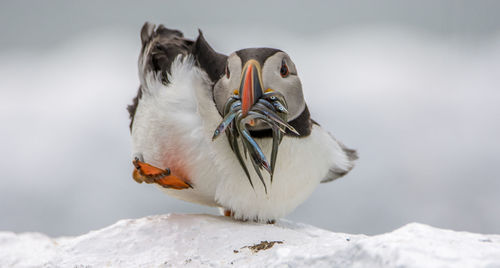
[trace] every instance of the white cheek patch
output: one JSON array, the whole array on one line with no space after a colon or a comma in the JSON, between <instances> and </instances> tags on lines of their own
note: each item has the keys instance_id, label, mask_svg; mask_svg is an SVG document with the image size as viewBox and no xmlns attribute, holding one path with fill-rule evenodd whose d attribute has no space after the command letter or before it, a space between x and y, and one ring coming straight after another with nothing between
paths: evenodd
<instances>
[{"instance_id":1,"label":"white cheek patch","mask_svg":"<svg viewBox=\"0 0 500 268\"><path fill-rule=\"evenodd\" d=\"M214 85L214 99L216 103L216 106L219 112L222 113L223 108L226 102L236 89L238 89L241 75L241 59L234 53L228 57L228 62L229 74L230 72L229 78L225 75L220 78Z\"/></svg>"},{"instance_id":2,"label":"white cheek patch","mask_svg":"<svg viewBox=\"0 0 500 268\"><path fill-rule=\"evenodd\" d=\"M278 52L267 59L264 63L262 70L263 81L265 89L269 88L279 92L284 95L288 106L289 115L288 120L290 121L298 117L303 111L305 107L305 102L303 94L302 87L299 77L295 75L296 71L295 66L285 52ZM285 56L290 73L290 75L284 78L280 75L281 63Z\"/></svg>"}]
</instances>

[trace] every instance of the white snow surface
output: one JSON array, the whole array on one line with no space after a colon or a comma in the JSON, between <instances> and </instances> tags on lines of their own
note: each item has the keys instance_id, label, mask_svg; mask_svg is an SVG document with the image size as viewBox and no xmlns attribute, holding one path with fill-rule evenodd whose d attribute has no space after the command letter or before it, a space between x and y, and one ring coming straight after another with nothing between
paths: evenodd
<instances>
[{"instance_id":1,"label":"white snow surface","mask_svg":"<svg viewBox=\"0 0 500 268\"><path fill-rule=\"evenodd\" d=\"M168 214L135 219L121 220L111 226L76 237L51 238L41 233L24 233L0 232L0 267L176 267L180 266L197 267L350 267L500 267L500 235L487 235L438 229L424 224L411 223L389 233L374 236L356 235L332 232L307 225L281 220L274 225L235 221L224 216ZM249 248L262 243L263 241L276 242L272 247L256 251Z\"/></svg>"}]
</instances>

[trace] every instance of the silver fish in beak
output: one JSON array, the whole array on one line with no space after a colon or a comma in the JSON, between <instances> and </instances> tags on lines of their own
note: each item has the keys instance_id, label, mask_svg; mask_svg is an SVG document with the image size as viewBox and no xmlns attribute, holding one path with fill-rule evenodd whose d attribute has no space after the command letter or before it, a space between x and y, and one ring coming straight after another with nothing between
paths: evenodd
<instances>
[{"instance_id":1,"label":"silver fish in beak","mask_svg":"<svg viewBox=\"0 0 500 268\"><path fill-rule=\"evenodd\" d=\"M299 136L297 131L290 125L287 122L288 115L287 104L283 95L273 90L269 89L264 92L263 88L261 68L259 63L255 60L251 59L245 63L241 76L240 87L227 101L224 106L223 115L223 119L215 131L212 139L214 140L225 132L232 150L235 154L247 177L252 188L254 187L249 173L242 156L239 143L241 143L246 159L249 153L251 162L257 175L262 183L267 195L267 186L262 176L261 169L265 169L270 174L271 182L273 178L275 164L277 160L278 147L287 129ZM272 143L271 162L269 162L259 146L250 133L249 127L253 127L260 124L268 125L272 132Z\"/></svg>"}]
</instances>

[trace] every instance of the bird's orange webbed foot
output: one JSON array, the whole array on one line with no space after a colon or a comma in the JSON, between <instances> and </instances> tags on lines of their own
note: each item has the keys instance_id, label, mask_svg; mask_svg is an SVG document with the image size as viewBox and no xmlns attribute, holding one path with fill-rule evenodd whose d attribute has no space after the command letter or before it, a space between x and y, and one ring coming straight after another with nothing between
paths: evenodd
<instances>
[{"instance_id":1,"label":"bird's orange webbed foot","mask_svg":"<svg viewBox=\"0 0 500 268\"><path fill-rule=\"evenodd\" d=\"M133 172L133 178L136 182L140 183L144 182L149 184L154 183L166 188L170 188L180 190L189 188L193 188L191 184L186 180L182 178L171 173L170 169L167 168L165 169L158 168L154 166L141 161L137 158L133 159L133 164L135 168Z\"/></svg>"}]
</instances>

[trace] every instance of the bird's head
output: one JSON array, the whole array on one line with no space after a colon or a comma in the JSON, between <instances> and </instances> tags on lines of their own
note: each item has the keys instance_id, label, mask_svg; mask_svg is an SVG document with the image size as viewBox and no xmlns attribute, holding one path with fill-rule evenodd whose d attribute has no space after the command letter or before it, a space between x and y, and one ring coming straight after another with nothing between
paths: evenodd
<instances>
[{"instance_id":1,"label":"bird's head","mask_svg":"<svg viewBox=\"0 0 500 268\"><path fill-rule=\"evenodd\" d=\"M199 65L207 74L213 83L213 98L216 107L223 119L214 131L213 139L219 137L222 133L226 133L231 148L237 157L251 184L253 186L252 180L242 155L250 155L251 163L267 192L267 188L260 170L264 169L268 171L272 182L273 174L279 145L285 135L301 136L310 134L311 122L303 94L300 80L297 74L296 66L288 55L281 50L270 48L250 48L239 50L227 56L215 52L206 41L201 33L193 46L193 53ZM270 161L268 161L255 138L272 138L272 148Z\"/></svg>"},{"instance_id":2,"label":"bird's head","mask_svg":"<svg viewBox=\"0 0 500 268\"><path fill-rule=\"evenodd\" d=\"M225 105L232 96L237 95L241 101L241 109L244 117L246 116L252 107L268 92L277 92L283 96L287 105L287 121L295 120L304 110L305 104L300 80L297 74L297 70L295 65L287 53L277 49L269 48L247 48L235 52L228 56L224 69L223 75L215 82L213 92L216 105L219 112L223 115ZM250 127L254 130L268 128L265 124L261 123Z\"/></svg>"}]
</instances>

